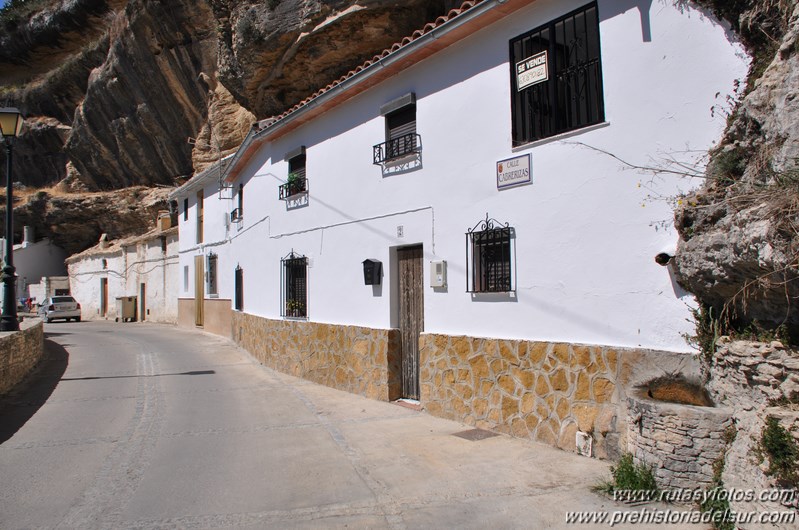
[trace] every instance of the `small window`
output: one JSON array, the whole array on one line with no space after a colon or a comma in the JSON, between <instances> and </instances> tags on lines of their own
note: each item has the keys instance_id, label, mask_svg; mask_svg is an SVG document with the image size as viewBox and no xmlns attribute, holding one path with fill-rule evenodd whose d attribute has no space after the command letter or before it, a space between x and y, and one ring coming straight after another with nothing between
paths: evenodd
<instances>
[{"instance_id":1,"label":"small window","mask_svg":"<svg viewBox=\"0 0 799 530\"><path fill-rule=\"evenodd\" d=\"M482 221L466 233L467 273L467 292L477 293L504 292L514 291L515 287L513 280L512 259L512 244L514 237L514 229L506 223L502 224L487 216L486 220Z\"/></svg>"},{"instance_id":2,"label":"small window","mask_svg":"<svg viewBox=\"0 0 799 530\"><path fill-rule=\"evenodd\" d=\"M240 183L238 188L237 201L237 207L231 213L231 222L239 222L243 220L243 213L244 199L243 190L244 186L243 183Z\"/></svg>"},{"instance_id":3,"label":"small window","mask_svg":"<svg viewBox=\"0 0 799 530\"><path fill-rule=\"evenodd\" d=\"M520 145L599 123L604 122L604 109L598 12L594 2L518 37L510 41L510 61L511 73L513 146Z\"/></svg>"},{"instance_id":4,"label":"small window","mask_svg":"<svg viewBox=\"0 0 799 530\"><path fill-rule=\"evenodd\" d=\"M308 261L306 257L297 255L293 252L286 257L282 259L281 262L283 293L281 308L282 316L286 317L301 318L307 317L307 273Z\"/></svg>"},{"instance_id":5,"label":"small window","mask_svg":"<svg viewBox=\"0 0 799 530\"><path fill-rule=\"evenodd\" d=\"M305 147L302 147L287 155L288 169L287 180L279 189L279 200L286 200L306 192L307 190L306 156Z\"/></svg>"},{"instance_id":6,"label":"small window","mask_svg":"<svg viewBox=\"0 0 799 530\"><path fill-rule=\"evenodd\" d=\"M104 270L108 268L108 264L107 259L102 259L102 269L104 269Z\"/></svg>"},{"instance_id":7,"label":"small window","mask_svg":"<svg viewBox=\"0 0 799 530\"><path fill-rule=\"evenodd\" d=\"M189 215L189 199L185 197L183 204L183 219L184 221L188 221Z\"/></svg>"},{"instance_id":8,"label":"small window","mask_svg":"<svg viewBox=\"0 0 799 530\"><path fill-rule=\"evenodd\" d=\"M385 143L373 146L373 163L376 164L399 159L418 153L421 147L421 141L416 129L416 103L415 94L411 93L381 106L381 115L385 116Z\"/></svg>"},{"instance_id":9,"label":"small window","mask_svg":"<svg viewBox=\"0 0 799 530\"><path fill-rule=\"evenodd\" d=\"M162 254L166 254L167 252L167 238L163 236L160 238L161 244L161 248Z\"/></svg>"},{"instance_id":10,"label":"small window","mask_svg":"<svg viewBox=\"0 0 799 530\"><path fill-rule=\"evenodd\" d=\"M209 295L218 295L217 280L217 266L218 258L216 254L212 253L208 255L207 262L207 291Z\"/></svg>"},{"instance_id":11,"label":"small window","mask_svg":"<svg viewBox=\"0 0 799 530\"><path fill-rule=\"evenodd\" d=\"M244 290L243 281L243 269L238 265L235 270L234 287L234 304L235 310L239 311L243 311L244 306L243 305L244 300L243 299Z\"/></svg>"},{"instance_id":12,"label":"small window","mask_svg":"<svg viewBox=\"0 0 799 530\"><path fill-rule=\"evenodd\" d=\"M199 191L197 194L197 212L196 235L196 243L203 243L203 220L204 200L203 191Z\"/></svg>"}]
</instances>

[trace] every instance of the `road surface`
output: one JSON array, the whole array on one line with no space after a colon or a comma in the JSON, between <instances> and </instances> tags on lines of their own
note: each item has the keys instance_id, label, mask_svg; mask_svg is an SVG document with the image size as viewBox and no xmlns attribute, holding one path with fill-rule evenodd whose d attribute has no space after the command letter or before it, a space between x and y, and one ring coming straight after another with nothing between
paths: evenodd
<instances>
[{"instance_id":1,"label":"road surface","mask_svg":"<svg viewBox=\"0 0 799 530\"><path fill-rule=\"evenodd\" d=\"M590 492L590 486L609 476L608 463L577 456L536 443L499 436L473 440L454 435L471 428L393 404L378 402L320 386L267 369L229 342L209 334L144 323L83 322L45 325L49 357L29 388L14 393L0 402L0 528L433 528L564 528L567 510L619 510L619 506Z\"/></svg>"}]
</instances>

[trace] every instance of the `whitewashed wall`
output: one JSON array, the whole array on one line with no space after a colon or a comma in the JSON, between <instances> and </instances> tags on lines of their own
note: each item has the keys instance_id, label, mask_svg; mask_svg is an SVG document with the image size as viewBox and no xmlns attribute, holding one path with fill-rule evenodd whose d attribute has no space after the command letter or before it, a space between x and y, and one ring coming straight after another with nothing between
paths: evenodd
<instances>
[{"instance_id":1,"label":"whitewashed wall","mask_svg":"<svg viewBox=\"0 0 799 530\"><path fill-rule=\"evenodd\" d=\"M166 254L162 251L161 236L116 248L108 252L94 252L71 258L68 262L70 285L73 296L81 305L83 319L101 318L101 277L108 280L108 310L105 318L117 319L117 297L140 295L140 283L145 283L146 302L145 306L149 313L144 315L144 320L155 322L173 323L177 322L177 305L179 278L178 261L179 242L177 232L166 235L167 241Z\"/></svg>"},{"instance_id":2,"label":"whitewashed wall","mask_svg":"<svg viewBox=\"0 0 799 530\"><path fill-rule=\"evenodd\" d=\"M309 318L313 321L385 328L396 325L392 247L422 243L425 255L425 328L426 332L571 342L688 351L682 333L690 331L689 308L693 299L672 282L668 269L655 264L654 255L676 243L670 199L700 183L683 178L630 171L609 153L637 165L661 166L670 158L689 163L718 140L724 125L724 113L710 113L746 74L748 61L739 45L730 42L728 32L709 15L686 7L682 12L670 2L599 1L606 124L513 150L511 144L508 40L582 5L584 1L540 1L420 63L261 149L240 175L245 188L244 222L226 229L221 220L236 205L234 200L218 200L214 181L205 190L205 245L195 246L194 192L189 193L190 211L186 223L181 212L181 297L193 297L193 255L213 251L219 255L220 298L233 298L233 269L240 263L245 275L245 312L279 319L280 259L293 250L312 259L309 274ZM472 296L466 292L465 232L487 215L516 228L515 295ZM417 95L417 129L423 144L423 169L386 177L371 162L371 146L384 140L384 118L379 115L379 106L410 91ZM276 196L289 171L283 155L301 145L307 146L308 206L290 210ZM528 152L532 155L533 185L500 191L496 189L495 162ZM363 285L361 262L368 257L383 261L385 276L381 289ZM448 289L430 289L428 261L434 259L448 260ZM190 269L189 289L183 290L182 267ZM397 237L397 226L404 228L404 238Z\"/></svg>"},{"instance_id":3,"label":"whitewashed wall","mask_svg":"<svg viewBox=\"0 0 799 530\"><path fill-rule=\"evenodd\" d=\"M107 252L86 254L67 260L71 294L81 306L82 318L86 320L102 318L101 311L101 278L106 278L108 282L108 310L105 318L114 319L117 315L115 298L125 292L125 278L124 273L126 269L125 257L122 248Z\"/></svg>"}]
</instances>

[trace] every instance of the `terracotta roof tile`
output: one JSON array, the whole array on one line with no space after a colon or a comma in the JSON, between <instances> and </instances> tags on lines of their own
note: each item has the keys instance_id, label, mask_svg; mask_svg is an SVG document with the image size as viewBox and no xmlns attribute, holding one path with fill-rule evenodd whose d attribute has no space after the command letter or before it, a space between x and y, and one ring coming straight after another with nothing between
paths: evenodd
<instances>
[{"instance_id":1,"label":"terracotta roof tile","mask_svg":"<svg viewBox=\"0 0 799 530\"><path fill-rule=\"evenodd\" d=\"M379 61L396 52L446 23L486 0L469 0L462 3L460 8L451 9L446 16L440 16L433 22L428 23L422 28L413 32L410 36L405 37L369 60L366 61L337 80L334 81L298 103L275 118L271 124L282 120L308 104L313 100L321 96L353 76L359 73Z\"/></svg>"}]
</instances>

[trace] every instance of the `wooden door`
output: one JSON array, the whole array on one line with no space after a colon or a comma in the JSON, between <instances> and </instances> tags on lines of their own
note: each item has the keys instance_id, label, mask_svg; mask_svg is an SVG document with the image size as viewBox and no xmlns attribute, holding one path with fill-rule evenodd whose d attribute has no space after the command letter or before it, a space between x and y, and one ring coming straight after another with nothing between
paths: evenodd
<instances>
[{"instance_id":1,"label":"wooden door","mask_svg":"<svg viewBox=\"0 0 799 530\"><path fill-rule=\"evenodd\" d=\"M101 283L100 290L101 290L100 311L102 317L106 317L108 310L108 282L107 278L100 278Z\"/></svg>"},{"instance_id":2,"label":"wooden door","mask_svg":"<svg viewBox=\"0 0 799 530\"><path fill-rule=\"evenodd\" d=\"M419 399L419 336L423 329L423 272L422 263L423 255L422 246L411 247L398 249L399 313L399 324L401 339L401 357L402 391L403 398Z\"/></svg>"},{"instance_id":3,"label":"wooden door","mask_svg":"<svg viewBox=\"0 0 799 530\"><path fill-rule=\"evenodd\" d=\"M140 288L139 299L140 301L139 305L140 309L140 316L139 321L146 321L146 290L145 283L140 283Z\"/></svg>"},{"instance_id":4,"label":"wooden door","mask_svg":"<svg viewBox=\"0 0 799 530\"><path fill-rule=\"evenodd\" d=\"M195 326L203 326L204 318L204 256L195 256L195 286Z\"/></svg>"}]
</instances>

